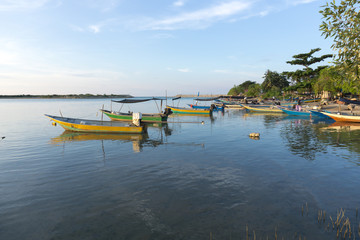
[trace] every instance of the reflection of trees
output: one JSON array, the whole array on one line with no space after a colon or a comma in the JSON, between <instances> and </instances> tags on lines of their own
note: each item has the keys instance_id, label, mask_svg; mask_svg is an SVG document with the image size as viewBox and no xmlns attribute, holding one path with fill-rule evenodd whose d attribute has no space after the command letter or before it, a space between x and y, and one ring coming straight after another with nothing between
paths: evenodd
<instances>
[{"instance_id":1,"label":"reflection of trees","mask_svg":"<svg viewBox=\"0 0 360 240\"><path fill-rule=\"evenodd\" d=\"M266 115L264 115L264 126L268 129L272 129L274 126L274 122L278 122L284 119L287 115L283 114L274 113L270 113Z\"/></svg>"},{"instance_id":2,"label":"reflection of trees","mask_svg":"<svg viewBox=\"0 0 360 240\"><path fill-rule=\"evenodd\" d=\"M317 153L321 152L325 152L326 148L325 144L317 138L317 134L310 121L303 119L294 119L284 123L283 127L281 130L281 136L287 141L286 146L289 147L289 150L296 155L298 155L308 160L314 160Z\"/></svg>"},{"instance_id":3,"label":"reflection of trees","mask_svg":"<svg viewBox=\"0 0 360 240\"><path fill-rule=\"evenodd\" d=\"M351 158L356 164L360 166L360 159L357 154L360 154L360 128L359 124L349 123L340 123L336 122L330 125L315 125L314 130L319 141L320 141L324 144L335 148L342 149L346 148L350 153L356 153L357 158Z\"/></svg>"}]
</instances>

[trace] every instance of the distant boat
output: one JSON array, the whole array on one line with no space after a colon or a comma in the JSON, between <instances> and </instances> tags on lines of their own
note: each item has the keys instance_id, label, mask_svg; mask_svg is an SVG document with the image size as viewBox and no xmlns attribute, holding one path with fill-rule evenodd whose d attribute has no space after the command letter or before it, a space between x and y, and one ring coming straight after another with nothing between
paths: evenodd
<instances>
[{"instance_id":1,"label":"distant boat","mask_svg":"<svg viewBox=\"0 0 360 240\"><path fill-rule=\"evenodd\" d=\"M142 113L142 117L141 121L144 122L166 122L171 112L169 109L165 109L163 113ZM111 111L109 110L100 109L100 111L110 118L111 120L124 121L132 121L132 112ZM159 98L147 98L143 99L130 99L116 100L112 100L112 102L120 103L124 104L128 104L144 102L154 100L159 100L163 101L163 99Z\"/></svg>"},{"instance_id":2,"label":"distant boat","mask_svg":"<svg viewBox=\"0 0 360 240\"><path fill-rule=\"evenodd\" d=\"M306 103L317 102L321 101L321 98L316 98L312 99L307 99L301 100L302 103Z\"/></svg>"},{"instance_id":3,"label":"distant boat","mask_svg":"<svg viewBox=\"0 0 360 240\"><path fill-rule=\"evenodd\" d=\"M346 104L353 104L360 105L360 101L356 100L352 100L344 98L339 98L340 103L341 102L344 102Z\"/></svg>"},{"instance_id":4,"label":"distant boat","mask_svg":"<svg viewBox=\"0 0 360 240\"><path fill-rule=\"evenodd\" d=\"M53 121L61 126L66 130L78 132L106 133L142 133L146 131L146 127L142 126L136 126L132 124L129 124L116 121L103 121L83 119L54 116L45 114L45 116L49 118Z\"/></svg>"},{"instance_id":5,"label":"distant boat","mask_svg":"<svg viewBox=\"0 0 360 240\"><path fill-rule=\"evenodd\" d=\"M360 116L358 115L354 115L342 113L338 113L322 112L325 115L331 118L336 121L343 122L351 122L360 123Z\"/></svg>"},{"instance_id":6,"label":"distant boat","mask_svg":"<svg viewBox=\"0 0 360 240\"><path fill-rule=\"evenodd\" d=\"M203 109L185 108L169 106L165 106L168 108L170 108L173 113L188 114L199 114L208 115L212 114L212 110L214 110L210 108L208 109Z\"/></svg>"},{"instance_id":7,"label":"distant boat","mask_svg":"<svg viewBox=\"0 0 360 240\"><path fill-rule=\"evenodd\" d=\"M275 113L285 113L279 108L274 106L268 107L252 107L245 105L241 104L241 106L242 106L246 109L252 112L258 112Z\"/></svg>"},{"instance_id":8,"label":"distant boat","mask_svg":"<svg viewBox=\"0 0 360 240\"><path fill-rule=\"evenodd\" d=\"M224 106L222 105L215 105L214 103L210 105L203 105L193 104L189 104L187 105L194 109L208 109L213 108L214 111L222 111L224 110ZM211 98L198 98L192 99L197 103L198 101L202 102L207 101L207 102L212 101L216 101L220 98L218 97L215 97Z\"/></svg>"},{"instance_id":9,"label":"distant boat","mask_svg":"<svg viewBox=\"0 0 360 240\"><path fill-rule=\"evenodd\" d=\"M189 104L187 105L194 109L209 109L212 107L210 106L205 106L199 105ZM213 105L215 106L213 110L216 111L223 111L224 109L224 107L223 106L219 106Z\"/></svg>"}]
</instances>

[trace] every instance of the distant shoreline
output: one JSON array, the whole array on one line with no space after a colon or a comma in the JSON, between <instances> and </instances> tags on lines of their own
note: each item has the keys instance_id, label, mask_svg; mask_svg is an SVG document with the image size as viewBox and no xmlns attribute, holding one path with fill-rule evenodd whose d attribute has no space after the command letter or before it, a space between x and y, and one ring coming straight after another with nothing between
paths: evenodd
<instances>
[{"instance_id":1,"label":"distant shoreline","mask_svg":"<svg viewBox=\"0 0 360 240\"><path fill-rule=\"evenodd\" d=\"M59 94L41 95L21 94L20 94L18 95L0 95L0 99L16 99L20 98L27 99L87 99L108 98L133 98L134 96L127 94L109 94L111 95L103 94L95 94L97 95L91 94L67 94L63 95ZM188 94L178 94L174 97L190 98L201 97L218 97L223 96L225 95L217 94L206 94L202 95ZM172 97L167 96L170 98Z\"/></svg>"},{"instance_id":2,"label":"distant shoreline","mask_svg":"<svg viewBox=\"0 0 360 240\"><path fill-rule=\"evenodd\" d=\"M37 95L25 94L22 94L18 95L0 95L0 99L10 99L25 98L30 99L28 98L35 99L87 99L106 98L132 98L133 96L126 94L117 95L115 94L109 94L111 95L104 94L100 95L100 94L95 95L91 94L70 94L62 95L58 94L46 95Z\"/></svg>"}]
</instances>

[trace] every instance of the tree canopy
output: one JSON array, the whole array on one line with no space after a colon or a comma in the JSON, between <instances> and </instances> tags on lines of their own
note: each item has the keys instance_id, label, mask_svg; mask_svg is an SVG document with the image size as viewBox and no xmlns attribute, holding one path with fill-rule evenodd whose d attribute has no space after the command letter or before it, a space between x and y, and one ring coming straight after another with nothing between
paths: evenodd
<instances>
[{"instance_id":1,"label":"tree canopy","mask_svg":"<svg viewBox=\"0 0 360 240\"><path fill-rule=\"evenodd\" d=\"M319 66L315 69L312 69L310 66L316 63L318 63L328 58L332 57L332 54L329 54L323 55L319 57L314 57L313 54L321 50L320 48L314 48L316 49L311 49L311 51L307 53L303 53L299 54L293 56L294 60L288 61L287 62L288 64L295 65L299 65L304 67L303 69L294 71L292 72L283 72L284 76L285 75L293 81L298 83L304 81L308 81L311 79L316 78L321 70L327 67L328 66Z\"/></svg>"},{"instance_id":2,"label":"tree canopy","mask_svg":"<svg viewBox=\"0 0 360 240\"><path fill-rule=\"evenodd\" d=\"M360 66L360 42L359 38L360 34L360 0L343 0L337 4L336 4L335 0L321 7L324 9L319 12L323 15L323 21L320 27L320 29L325 38L331 37L333 40L332 49L338 52L335 58L335 62L338 67L338 70L343 72L344 76L343 84L346 88L348 92L355 93L360 93L360 78L359 74Z\"/></svg>"},{"instance_id":3,"label":"tree canopy","mask_svg":"<svg viewBox=\"0 0 360 240\"><path fill-rule=\"evenodd\" d=\"M359 78L360 58L360 43L359 39L360 33L360 0L343 0L338 4L336 4L335 0L321 7L324 9L320 11L324 19L320 27L320 29L325 38L332 37L334 41L332 45L332 49L337 51L338 53L335 59L339 65L345 69L348 73L354 74L354 77Z\"/></svg>"}]
</instances>

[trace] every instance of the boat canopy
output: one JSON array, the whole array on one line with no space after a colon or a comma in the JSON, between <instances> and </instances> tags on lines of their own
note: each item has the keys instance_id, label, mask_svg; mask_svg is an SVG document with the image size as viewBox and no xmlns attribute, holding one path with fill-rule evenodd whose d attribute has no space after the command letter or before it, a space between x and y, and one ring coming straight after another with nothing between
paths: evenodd
<instances>
[{"instance_id":1,"label":"boat canopy","mask_svg":"<svg viewBox=\"0 0 360 240\"><path fill-rule=\"evenodd\" d=\"M163 100L162 98L158 98L152 97L154 98L137 99L131 99L115 100L111 100L112 102L123 103L137 103L149 101L154 100Z\"/></svg>"}]
</instances>

